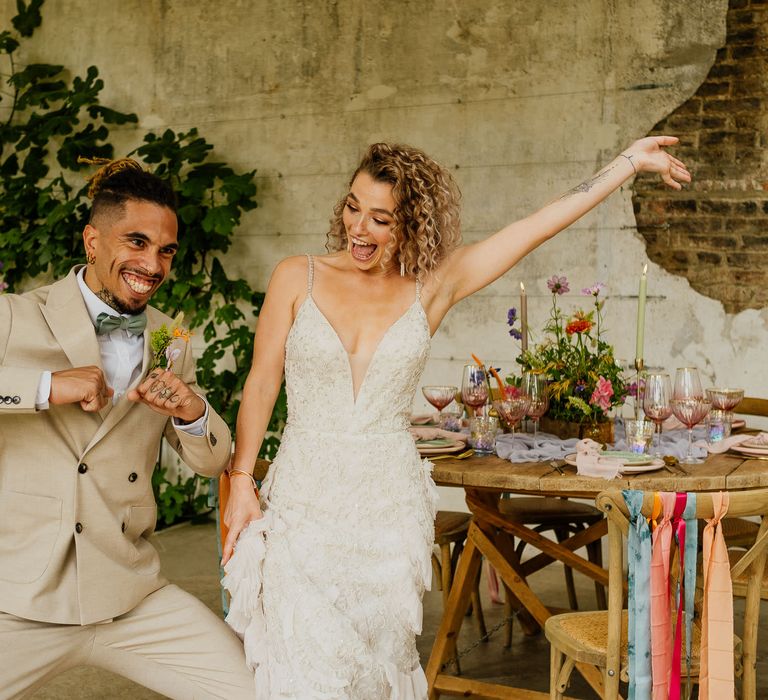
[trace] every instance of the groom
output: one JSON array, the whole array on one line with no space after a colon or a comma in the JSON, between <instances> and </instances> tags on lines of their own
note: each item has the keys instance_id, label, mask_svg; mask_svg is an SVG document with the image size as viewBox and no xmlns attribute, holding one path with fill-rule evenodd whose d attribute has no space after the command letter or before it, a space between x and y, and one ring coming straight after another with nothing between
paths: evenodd
<instances>
[{"instance_id":1,"label":"groom","mask_svg":"<svg viewBox=\"0 0 768 700\"><path fill-rule=\"evenodd\" d=\"M170 370L148 369L151 363L150 333L171 319L146 304L168 275L178 244L174 194L168 185L130 159L109 163L91 179L92 212L83 234L87 265L74 268L66 278L24 295L0 295L0 699L19 698L68 668L90 664L118 673L167 696L186 700L215 698L248 699L254 697L253 677L246 667L242 645L225 624L194 597L167 582L161 575L158 554L150 543L157 513L150 479L163 435L189 466L204 476L218 476L230 459L230 435L227 426L199 394L191 351L183 339L175 341L181 353Z\"/></svg>"}]
</instances>

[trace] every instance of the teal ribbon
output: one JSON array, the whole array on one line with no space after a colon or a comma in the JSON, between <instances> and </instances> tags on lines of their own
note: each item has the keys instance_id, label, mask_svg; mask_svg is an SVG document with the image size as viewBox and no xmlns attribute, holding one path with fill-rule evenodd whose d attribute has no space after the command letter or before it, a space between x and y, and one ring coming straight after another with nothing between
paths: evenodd
<instances>
[{"instance_id":1,"label":"teal ribbon","mask_svg":"<svg viewBox=\"0 0 768 700\"><path fill-rule=\"evenodd\" d=\"M698 540L698 525L696 517L696 493L688 492L686 506L683 512L682 517L686 524L686 531L684 557L684 564L685 568L684 575L684 617L686 633L686 668L687 672L686 689L686 697L690 699L692 687L690 670L691 666L695 587L697 568Z\"/></svg>"},{"instance_id":2,"label":"teal ribbon","mask_svg":"<svg viewBox=\"0 0 768 700\"><path fill-rule=\"evenodd\" d=\"M651 549L651 533L646 518L642 515L643 491L623 490L622 493L630 515L627 541L628 563L628 663L629 681L628 700L646 700L651 698L652 689L650 593Z\"/></svg>"},{"instance_id":3,"label":"teal ribbon","mask_svg":"<svg viewBox=\"0 0 768 700\"><path fill-rule=\"evenodd\" d=\"M130 334L138 336L144 332L147 324L147 318L144 312L138 314L127 316L118 316L103 312L98 314L95 324L97 335L106 334L118 329L126 330Z\"/></svg>"}]
</instances>

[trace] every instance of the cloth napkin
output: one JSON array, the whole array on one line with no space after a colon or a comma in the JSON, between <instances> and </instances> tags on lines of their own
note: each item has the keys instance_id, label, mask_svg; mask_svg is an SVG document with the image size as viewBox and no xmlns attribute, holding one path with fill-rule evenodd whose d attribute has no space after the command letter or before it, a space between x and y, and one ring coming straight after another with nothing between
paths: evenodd
<instances>
[{"instance_id":1,"label":"cloth napkin","mask_svg":"<svg viewBox=\"0 0 768 700\"><path fill-rule=\"evenodd\" d=\"M435 420L436 414L421 414L417 415L415 414L410 416L410 424L414 426L420 425L424 425L436 422Z\"/></svg>"},{"instance_id":2,"label":"cloth napkin","mask_svg":"<svg viewBox=\"0 0 768 700\"><path fill-rule=\"evenodd\" d=\"M416 442L422 444L437 440L450 440L456 442L466 442L468 434L464 433L447 431L439 428L414 426L411 426L410 431Z\"/></svg>"},{"instance_id":3,"label":"cloth napkin","mask_svg":"<svg viewBox=\"0 0 768 700\"><path fill-rule=\"evenodd\" d=\"M499 435L496 440L496 452L499 457L514 462L549 461L555 459L563 459L565 455L574 453L578 440L575 438L563 440L554 435L546 433L538 433L536 439L536 445L534 449L533 434L518 433L514 435L508 434Z\"/></svg>"},{"instance_id":4,"label":"cloth napkin","mask_svg":"<svg viewBox=\"0 0 768 700\"><path fill-rule=\"evenodd\" d=\"M661 437L661 454L683 459L687 452L687 432L677 419L673 419L678 422L676 427L667 428L667 420L663 424L663 431ZM706 428L701 426L694 428L693 434L694 440L692 447L693 455L698 458L703 458L707 455ZM613 449L623 451L628 450L623 419L617 418L615 422L615 440ZM654 435L651 452L655 451L657 437Z\"/></svg>"},{"instance_id":5,"label":"cloth napkin","mask_svg":"<svg viewBox=\"0 0 768 700\"><path fill-rule=\"evenodd\" d=\"M732 436L711 444L704 443L706 449L711 453L723 453L735 446L750 440L754 440L768 448L768 433L762 432L757 434L743 434Z\"/></svg>"},{"instance_id":6,"label":"cloth napkin","mask_svg":"<svg viewBox=\"0 0 768 700\"><path fill-rule=\"evenodd\" d=\"M576 459L577 473L583 476L598 477L606 479L612 479L618 476L621 468L624 464L624 460L608 457L600 456L601 445L590 439L584 439L577 442L576 447Z\"/></svg>"}]
</instances>

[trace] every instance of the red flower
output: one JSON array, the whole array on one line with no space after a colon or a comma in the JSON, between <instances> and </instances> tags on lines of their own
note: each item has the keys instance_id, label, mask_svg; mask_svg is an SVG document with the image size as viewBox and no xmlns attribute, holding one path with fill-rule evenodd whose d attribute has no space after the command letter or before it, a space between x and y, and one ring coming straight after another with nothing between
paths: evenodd
<instances>
[{"instance_id":1,"label":"red flower","mask_svg":"<svg viewBox=\"0 0 768 700\"><path fill-rule=\"evenodd\" d=\"M589 332L593 326L592 322L583 318L575 318L567 324L565 330L568 335L572 335L575 333Z\"/></svg>"}]
</instances>

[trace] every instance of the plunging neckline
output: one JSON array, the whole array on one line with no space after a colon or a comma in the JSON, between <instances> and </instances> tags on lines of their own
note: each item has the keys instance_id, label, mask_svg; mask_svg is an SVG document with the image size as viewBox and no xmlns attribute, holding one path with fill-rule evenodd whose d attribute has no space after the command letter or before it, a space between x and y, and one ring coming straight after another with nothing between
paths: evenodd
<instances>
[{"instance_id":1,"label":"plunging neckline","mask_svg":"<svg viewBox=\"0 0 768 700\"><path fill-rule=\"evenodd\" d=\"M368 361L359 386L355 393L354 375L349 353L343 343L337 330L316 303L311 293L308 293L301 305L302 307L309 302L314 308L331 332L346 360L353 407L356 407L366 383L371 367L376 359L381 346L390 333L400 322L404 320L414 307L418 306L424 319L426 320L426 314L418 296L414 300L403 312L400 316L391 323L380 337ZM301 307L294 320L294 325L301 312Z\"/></svg>"}]
</instances>

